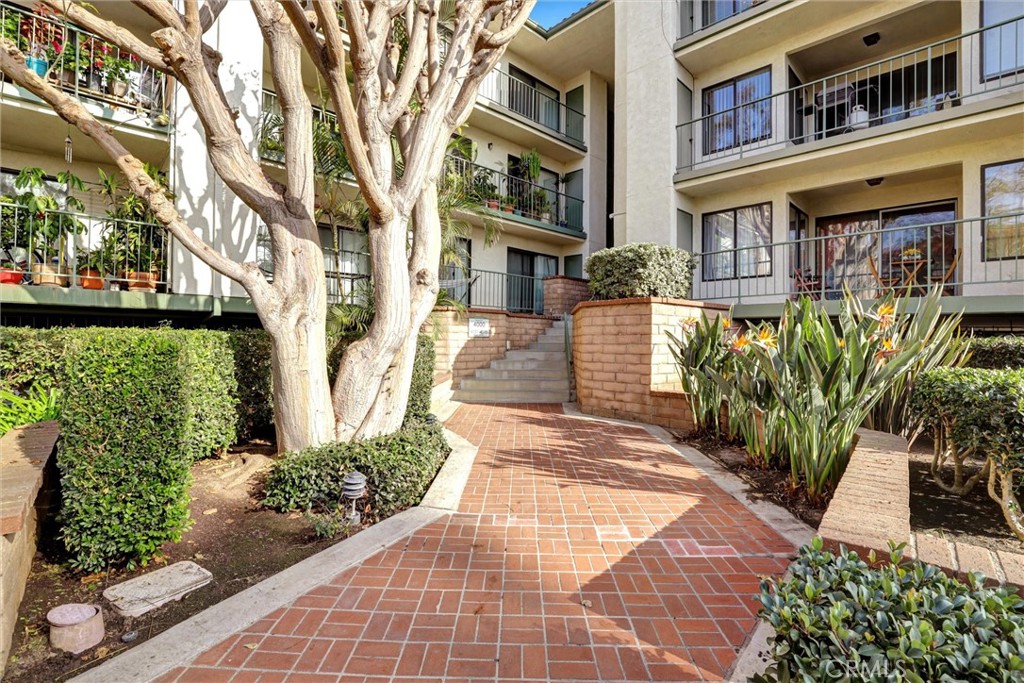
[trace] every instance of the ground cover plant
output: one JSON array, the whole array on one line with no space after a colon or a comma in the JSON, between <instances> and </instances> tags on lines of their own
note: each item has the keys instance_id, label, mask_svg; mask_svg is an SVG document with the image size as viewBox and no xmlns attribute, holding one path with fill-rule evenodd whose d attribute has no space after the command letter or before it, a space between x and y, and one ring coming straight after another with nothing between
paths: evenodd
<instances>
[{"instance_id":1,"label":"ground cover plant","mask_svg":"<svg viewBox=\"0 0 1024 683\"><path fill-rule=\"evenodd\" d=\"M845 548L836 553L824 550L821 539L816 537L810 546L804 546L790 569L791 578L763 580L759 597L761 618L776 631L769 641L768 654L773 662L764 674L753 677L754 683L838 680L876 682L900 680L917 683L940 681L1020 681L1024 675L1024 599L1007 588L985 588L981 575L973 574L964 582L946 575L938 567L902 559L903 546L892 546L889 562L877 566L872 555L867 562Z\"/></svg>"}]
</instances>

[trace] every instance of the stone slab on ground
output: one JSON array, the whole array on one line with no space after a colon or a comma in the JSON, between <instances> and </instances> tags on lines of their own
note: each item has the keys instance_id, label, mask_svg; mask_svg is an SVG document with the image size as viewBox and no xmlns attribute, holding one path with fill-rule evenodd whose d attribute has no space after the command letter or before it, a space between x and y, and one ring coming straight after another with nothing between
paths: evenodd
<instances>
[{"instance_id":1,"label":"stone slab on ground","mask_svg":"<svg viewBox=\"0 0 1024 683\"><path fill-rule=\"evenodd\" d=\"M191 561L180 561L168 566L110 587L103 592L104 598L111 602L115 612L126 617L137 617L173 600L179 600L189 593L209 583L212 579L212 573Z\"/></svg>"}]
</instances>

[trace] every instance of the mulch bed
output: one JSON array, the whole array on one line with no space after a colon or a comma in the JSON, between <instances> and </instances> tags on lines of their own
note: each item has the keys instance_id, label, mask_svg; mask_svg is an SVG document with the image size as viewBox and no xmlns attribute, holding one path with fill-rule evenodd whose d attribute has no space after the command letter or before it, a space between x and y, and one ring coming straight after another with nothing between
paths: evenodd
<instances>
[{"instance_id":1,"label":"mulch bed","mask_svg":"<svg viewBox=\"0 0 1024 683\"><path fill-rule=\"evenodd\" d=\"M1003 516L999 505L988 496L986 482L981 481L966 495L962 497L942 490L934 481L930 472L932 453L932 443L925 439L921 439L913 445L910 453L911 519L912 531L925 532L956 542L963 542L993 550L1024 553L1024 543L1011 532Z\"/></svg>"},{"instance_id":2,"label":"mulch bed","mask_svg":"<svg viewBox=\"0 0 1024 683\"><path fill-rule=\"evenodd\" d=\"M259 508L250 482L227 487L240 465L240 458L255 453L269 454L274 450L268 445L234 448L229 457L204 460L194 465L191 510L194 525L183 536L179 543L168 543L157 566L190 559L213 573L212 582L183 598L135 619L117 617L102 597L103 589L154 569L153 564L132 571L118 570L85 576L68 570L53 537L44 530L41 549L35 558L20 611L10 657L3 680L7 683L34 683L67 680L105 659L144 641L166 629L341 540L314 538L309 524L297 513L283 514ZM104 605L106 638L99 646L77 656L50 650L45 615L54 606L72 602ZM122 635L135 633L135 639L128 643L122 642Z\"/></svg>"},{"instance_id":3,"label":"mulch bed","mask_svg":"<svg viewBox=\"0 0 1024 683\"><path fill-rule=\"evenodd\" d=\"M817 530L828 504L828 499L817 503L810 501L802 490L792 490L789 478L788 463L776 463L767 468L751 463L744 448L721 437L686 435L673 431L673 436L680 442L695 448L744 480L749 486L748 494L755 500L764 500L783 507L799 519Z\"/></svg>"}]
</instances>

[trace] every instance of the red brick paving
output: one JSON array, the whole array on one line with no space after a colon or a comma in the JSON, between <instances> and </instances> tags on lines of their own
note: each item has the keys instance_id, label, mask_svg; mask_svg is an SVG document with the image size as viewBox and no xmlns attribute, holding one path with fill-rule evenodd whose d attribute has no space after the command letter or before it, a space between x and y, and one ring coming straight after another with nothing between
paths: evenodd
<instances>
[{"instance_id":1,"label":"red brick paving","mask_svg":"<svg viewBox=\"0 0 1024 683\"><path fill-rule=\"evenodd\" d=\"M756 621L755 594L761 574L782 574L794 548L675 452L639 428L564 416L558 406L463 405L447 426L480 447L457 514L427 526L202 654L190 667L169 672L160 681L196 682L339 682L602 681L721 680Z\"/></svg>"}]
</instances>

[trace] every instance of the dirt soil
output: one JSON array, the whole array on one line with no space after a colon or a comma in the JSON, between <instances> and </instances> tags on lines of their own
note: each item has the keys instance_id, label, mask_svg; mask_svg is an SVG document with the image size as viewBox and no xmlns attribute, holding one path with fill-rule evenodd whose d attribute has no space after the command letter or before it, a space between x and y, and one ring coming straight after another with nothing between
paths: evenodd
<instances>
[{"instance_id":1,"label":"dirt soil","mask_svg":"<svg viewBox=\"0 0 1024 683\"><path fill-rule=\"evenodd\" d=\"M814 503L808 499L802 490L793 491L790 485L788 468L784 465L765 469L750 462L743 448L722 438L710 436L700 437L672 432L677 441L695 448L744 480L749 486L748 493L754 500L763 500L779 505L816 530L827 508L830 497L819 503Z\"/></svg>"},{"instance_id":2,"label":"dirt soil","mask_svg":"<svg viewBox=\"0 0 1024 683\"><path fill-rule=\"evenodd\" d=\"M233 450L228 456L201 461L194 466L191 511L194 524L178 543L166 544L157 566L190 559L213 573L212 582L181 599L134 619L117 616L102 598L103 589L157 568L152 564L132 571L120 570L84 576L68 570L53 540L36 555L21 607L11 652L3 680L7 683L35 683L64 681L111 656L139 643L342 539L315 539L308 524L298 513L282 514L257 507L252 478L245 478L246 460L262 466L273 450L268 444L253 444ZM45 615L53 606L74 602L104 605L106 639L97 647L77 656L50 650ZM46 543L48 533L44 528L42 543Z\"/></svg>"},{"instance_id":3,"label":"dirt soil","mask_svg":"<svg viewBox=\"0 0 1024 683\"><path fill-rule=\"evenodd\" d=\"M970 493L962 497L943 491L934 481L930 472L932 456L932 443L923 439L915 443L910 451L911 525L913 530L932 534L954 541L965 542L992 550L1024 553L1024 543L1011 532L1002 514L1000 506L988 496L985 481L979 482Z\"/></svg>"}]
</instances>

